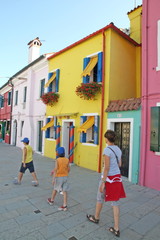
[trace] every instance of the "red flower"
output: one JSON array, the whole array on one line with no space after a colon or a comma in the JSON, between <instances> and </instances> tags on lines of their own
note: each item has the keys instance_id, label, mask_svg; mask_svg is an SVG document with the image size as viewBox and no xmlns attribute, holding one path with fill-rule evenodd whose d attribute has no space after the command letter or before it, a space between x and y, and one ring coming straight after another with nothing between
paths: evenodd
<instances>
[{"instance_id":1,"label":"red flower","mask_svg":"<svg viewBox=\"0 0 160 240\"><path fill-rule=\"evenodd\" d=\"M95 99L96 94L100 93L101 91L101 89L102 85L98 83L94 83L96 82L92 83L85 83L87 84L81 83L81 85L76 88L76 94L81 98L89 100L90 99Z\"/></svg>"},{"instance_id":2,"label":"red flower","mask_svg":"<svg viewBox=\"0 0 160 240\"><path fill-rule=\"evenodd\" d=\"M42 95L41 100L42 100L44 104L51 106L53 106L55 102L58 102L59 94L54 92L47 92L49 93L44 93L46 94Z\"/></svg>"}]
</instances>

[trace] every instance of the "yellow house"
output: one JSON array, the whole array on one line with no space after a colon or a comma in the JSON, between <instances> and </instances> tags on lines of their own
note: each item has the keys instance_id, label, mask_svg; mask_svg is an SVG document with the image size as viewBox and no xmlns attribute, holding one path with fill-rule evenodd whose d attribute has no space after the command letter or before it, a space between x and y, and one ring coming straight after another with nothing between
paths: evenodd
<instances>
[{"instance_id":1,"label":"yellow house","mask_svg":"<svg viewBox=\"0 0 160 240\"><path fill-rule=\"evenodd\" d=\"M140 79L137 73L137 63L136 65L138 43L132 39L126 34L119 29L112 23L62 50L52 55L48 58L49 64L49 79L45 86L49 92L55 92L59 94L58 102L55 102L53 106L47 105L46 112L46 124L43 128L46 134L44 150L44 155L52 158L56 158L56 149L59 145L65 147L66 157L70 157L70 161L82 167L101 172L103 150L105 144L103 135L107 128L107 115L105 109L110 100L123 99L128 98L137 97L137 89L140 84ZM82 84L82 89L87 88L85 96L87 98L91 97L90 88L100 88L102 92L98 92L94 99L84 99L76 94L76 88Z\"/></svg>"}]
</instances>

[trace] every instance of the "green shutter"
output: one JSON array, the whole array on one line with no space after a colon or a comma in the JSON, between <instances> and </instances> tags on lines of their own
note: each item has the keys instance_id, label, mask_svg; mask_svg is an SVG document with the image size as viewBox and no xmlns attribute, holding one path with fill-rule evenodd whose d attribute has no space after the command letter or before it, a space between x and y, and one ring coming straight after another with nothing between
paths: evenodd
<instances>
[{"instance_id":1,"label":"green shutter","mask_svg":"<svg viewBox=\"0 0 160 240\"><path fill-rule=\"evenodd\" d=\"M156 152L160 152L160 107L151 107L151 121L150 138L150 150Z\"/></svg>"}]
</instances>

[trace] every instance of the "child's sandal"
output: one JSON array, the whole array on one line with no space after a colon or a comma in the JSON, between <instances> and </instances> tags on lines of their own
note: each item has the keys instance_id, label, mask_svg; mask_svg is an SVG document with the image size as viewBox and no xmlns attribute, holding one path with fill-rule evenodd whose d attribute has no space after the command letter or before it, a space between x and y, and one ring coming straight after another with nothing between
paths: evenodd
<instances>
[{"instance_id":1,"label":"child's sandal","mask_svg":"<svg viewBox=\"0 0 160 240\"><path fill-rule=\"evenodd\" d=\"M115 235L116 237L120 237L120 231L119 230L115 230L112 226L111 228L110 226L109 231Z\"/></svg>"}]
</instances>

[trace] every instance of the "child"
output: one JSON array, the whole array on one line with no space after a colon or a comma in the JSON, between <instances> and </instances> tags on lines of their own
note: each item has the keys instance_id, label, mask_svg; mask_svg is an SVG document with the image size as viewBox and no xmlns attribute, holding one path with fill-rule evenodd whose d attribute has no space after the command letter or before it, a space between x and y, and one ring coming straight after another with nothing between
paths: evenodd
<instances>
[{"instance_id":1,"label":"child","mask_svg":"<svg viewBox=\"0 0 160 240\"><path fill-rule=\"evenodd\" d=\"M39 185L37 177L34 169L33 160L33 152L32 148L29 144L29 139L25 137L21 142L23 142L24 146L22 156L22 162L20 170L18 175L18 179L14 179L13 183L16 184L21 184L21 182L23 175L27 169L28 168L30 172L33 177L34 181L32 181L32 185L34 186L38 186Z\"/></svg>"},{"instance_id":2,"label":"child","mask_svg":"<svg viewBox=\"0 0 160 240\"><path fill-rule=\"evenodd\" d=\"M63 147L59 147L57 150L58 156L58 158L57 158L54 170L52 183L54 187L54 189L52 193L51 198L48 198L47 202L51 205L55 204L54 203L54 200L56 196L57 192L63 191L63 204L62 206L58 208L58 210L65 211L67 210L67 200L68 182L68 175L70 170L69 159L67 158L65 158L65 150Z\"/></svg>"}]
</instances>

